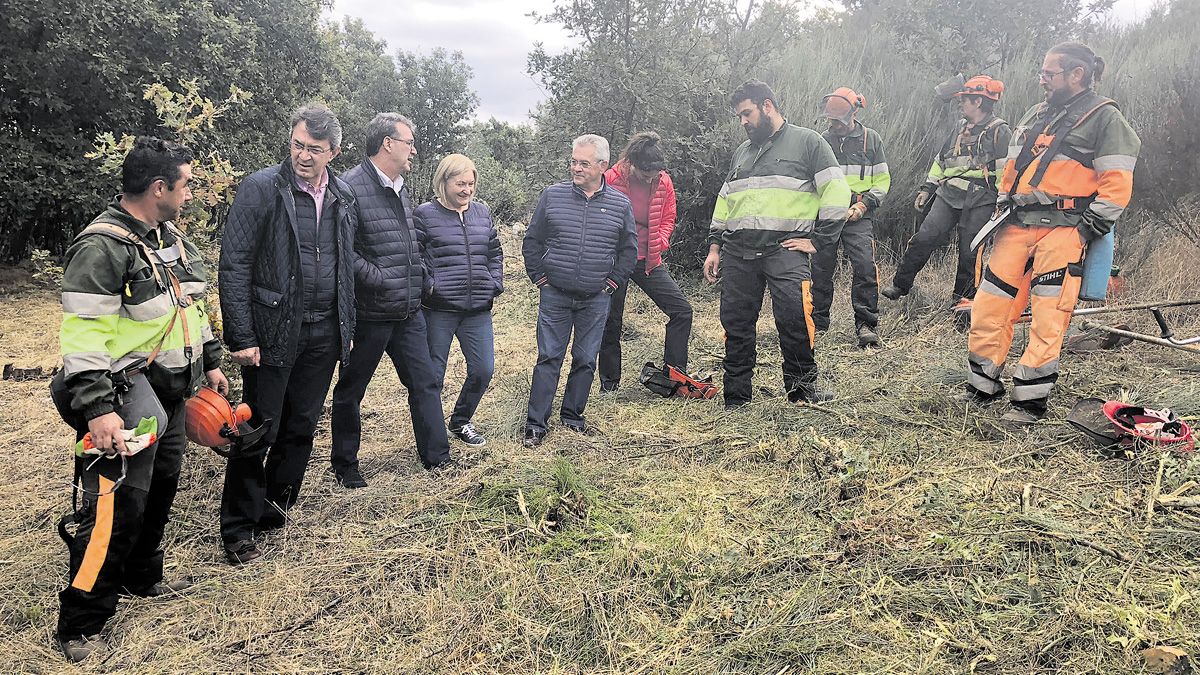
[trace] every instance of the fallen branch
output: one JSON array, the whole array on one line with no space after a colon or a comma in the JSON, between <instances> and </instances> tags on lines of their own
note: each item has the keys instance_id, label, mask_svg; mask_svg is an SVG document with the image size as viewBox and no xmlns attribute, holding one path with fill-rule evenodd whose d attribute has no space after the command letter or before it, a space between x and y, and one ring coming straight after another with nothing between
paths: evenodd
<instances>
[{"instance_id":1,"label":"fallen branch","mask_svg":"<svg viewBox=\"0 0 1200 675\"><path fill-rule=\"evenodd\" d=\"M287 626L228 644L225 649L240 651L257 639L263 638L282 633L287 637L296 631L311 625L321 618L321 617L335 608L344 600L345 595L340 595L306 618Z\"/></svg>"}]
</instances>

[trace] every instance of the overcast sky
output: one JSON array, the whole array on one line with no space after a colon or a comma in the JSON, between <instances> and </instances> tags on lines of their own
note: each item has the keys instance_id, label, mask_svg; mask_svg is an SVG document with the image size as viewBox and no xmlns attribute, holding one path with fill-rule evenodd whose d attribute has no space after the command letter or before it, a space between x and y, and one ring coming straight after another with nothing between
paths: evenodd
<instances>
[{"instance_id":1,"label":"overcast sky","mask_svg":"<svg viewBox=\"0 0 1200 675\"><path fill-rule=\"evenodd\" d=\"M473 87L482 101L475 117L484 120L493 117L513 123L525 122L529 113L545 96L538 84L526 73L526 59L535 42L541 41L550 52L560 52L574 43L561 26L536 22L526 15L533 11L546 14L553 7L553 0L462 0L457 3L433 2L426 0L386 3L375 0L336 0L328 15L340 21L343 16L359 17L377 37L386 40L390 52L400 48L410 51L427 52L436 47L461 51L474 72ZM1154 5L1154 0L1117 0L1113 16L1125 22L1142 16Z\"/></svg>"}]
</instances>

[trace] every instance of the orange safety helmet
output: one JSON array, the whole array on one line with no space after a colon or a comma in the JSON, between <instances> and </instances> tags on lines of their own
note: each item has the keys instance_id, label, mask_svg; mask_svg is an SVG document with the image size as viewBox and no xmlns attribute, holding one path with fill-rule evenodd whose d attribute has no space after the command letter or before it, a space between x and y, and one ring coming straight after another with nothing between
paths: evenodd
<instances>
[{"instance_id":1,"label":"orange safety helmet","mask_svg":"<svg viewBox=\"0 0 1200 675\"><path fill-rule=\"evenodd\" d=\"M185 401L185 431L188 439L199 445L216 449L234 443L241 435L246 423L252 416L250 407L242 402L235 407L215 389L206 386L200 388L196 394Z\"/></svg>"},{"instance_id":2,"label":"orange safety helmet","mask_svg":"<svg viewBox=\"0 0 1200 675\"><path fill-rule=\"evenodd\" d=\"M833 92L822 98L821 105L821 115L826 118L836 120L848 125L852 122L858 109L866 108L866 99L848 87L839 87Z\"/></svg>"},{"instance_id":3,"label":"orange safety helmet","mask_svg":"<svg viewBox=\"0 0 1200 675\"><path fill-rule=\"evenodd\" d=\"M984 75L978 75L966 81L963 85L960 91L951 96L957 97L967 95L976 95L981 96L998 102L1005 88L1003 82Z\"/></svg>"}]
</instances>

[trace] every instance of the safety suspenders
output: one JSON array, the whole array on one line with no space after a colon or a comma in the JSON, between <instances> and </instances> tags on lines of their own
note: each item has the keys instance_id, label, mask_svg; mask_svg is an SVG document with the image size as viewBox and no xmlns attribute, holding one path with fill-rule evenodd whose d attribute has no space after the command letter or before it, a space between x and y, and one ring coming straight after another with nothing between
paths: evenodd
<instances>
[{"instance_id":1,"label":"safety suspenders","mask_svg":"<svg viewBox=\"0 0 1200 675\"><path fill-rule=\"evenodd\" d=\"M1031 189L1036 189L1042 180L1053 158L1062 153L1089 168L1093 167L1094 153L1084 153L1065 145L1065 137L1095 112L1106 105L1116 105L1115 101L1094 94L1090 96L1081 96L1056 115L1052 117L1047 117L1043 124L1028 130L1026 138L1016 162L1016 175L1012 187L1015 192L1025 172L1037 157L1043 157L1028 184ZM1038 138L1043 134L1051 134L1053 139L1048 147L1039 155L1033 152Z\"/></svg>"},{"instance_id":2,"label":"safety suspenders","mask_svg":"<svg viewBox=\"0 0 1200 675\"><path fill-rule=\"evenodd\" d=\"M142 238L123 226L114 222L97 220L87 226L75 239L94 234L105 236L135 245L143 252L149 263L158 288L166 290L167 286L164 282L158 268L160 264L168 278L170 289L175 299L173 314L169 322L154 348L147 357L145 365L149 366L157 357L167 337L173 329L176 319L181 321L184 334L184 349L186 358L191 362L193 354L188 323L185 312L179 311L190 303L190 297L184 295L179 281L168 265ZM179 232L171 228L172 233L176 238L180 261L185 267L189 265L186 250Z\"/></svg>"}]
</instances>

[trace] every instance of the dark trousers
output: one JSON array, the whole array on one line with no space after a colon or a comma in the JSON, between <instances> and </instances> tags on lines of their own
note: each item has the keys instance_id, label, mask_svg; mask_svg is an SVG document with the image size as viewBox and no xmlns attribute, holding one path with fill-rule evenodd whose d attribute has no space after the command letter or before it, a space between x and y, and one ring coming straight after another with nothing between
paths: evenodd
<instances>
[{"instance_id":1,"label":"dark trousers","mask_svg":"<svg viewBox=\"0 0 1200 675\"><path fill-rule=\"evenodd\" d=\"M640 261L630 280L640 288L667 316L666 333L664 344L664 362L686 372L688 361L688 347L693 317L693 309L663 264L648 273L644 273L644 261ZM623 314L629 283L621 285L613 294L608 317L604 328L598 361L600 378L603 386L614 388L620 383L622 367L622 353L620 339L623 326Z\"/></svg>"},{"instance_id":2,"label":"dark trousers","mask_svg":"<svg viewBox=\"0 0 1200 675\"><path fill-rule=\"evenodd\" d=\"M595 374L597 356L611 300L610 296L600 293L585 299L574 298L547 284L541 289L537 327L538 358L533 372L527 416L527 427L545 432L568 344L571 343L571 365L559 415L563 421L577 424L585 422L583 415Z\"/></svg>"},{"instance_id":3,"label":"dark trousers","mask_svg":"<svg viewBox=\"0 0 1200 675\"><path fill-rule=\"evenodd\" d=\"M736 405L748 402L752 399L752 377L757 358L756 342L757 338L756 326L762 306L765 288L770 291L773 313L780 343L784 384L790 398L796 398L798 391L812 385L817 379L817 367L814 356L809 254L783 249L776 253L749 260L730 255L721 256L720 283L720 319L726 335L724 367L724 393L726 405Z\"/></svg>"},{"instance_id":4,"label":"dark trousers","mask_svg":"<svg viewBox=\"0 0 1200 675\"><path fill-rule=\"evenodd\" d=\"M76 516L78 525L68 544L70 556L68 587L59 593L61 606L57 634L67 640L98 633L115 613L120 589L124 588L133 593L142 593L163 579L163 553L161 545L170 510L178 489L183 453L187 442L184 430L184 406L182 400L162 402L168 421L156 444L128 459L127 479L114 491L106 495L122 473L120 458L96 460L93 456L75 460L86 492Z\"/></svg>"},{"instance_id":5,"label":"dark trousers","mask_svg":"<svg viewBox=\"0 0 1200 675\"><path fill-rule=\"evenodd\" d=\"M864 218L854 222L849 222L844 225L839 243L850 263L853 275L851 302L854 313L856 327L866 326L874 329L878 322L878 269L876 265L873 225L870 219ZM829 327L834 288L834 276L838 261L838 243L818 250L812 259L813 320L817 330L824 330Z\"/></svg>"},{"instance_id":6,"label":"dark trousers","mask_svg":"<svg viewBox=\"0 0 1200 675\"><path fill-rule=\"evenodd\" d=\"M434 376L440 391L444 389L445 376L451 343L456 336L466 363L466 379L460 391L449 420L449 428L457 430L471 420L494 375L494 335L491 311L481 311L468 313L423 310L427 324L429 350L434 368Z\"/></svg>"},{"instance_id":7,"label":"dark trousers","mask_svg":"<svg viewBox=\"0 0 1200 675\"><path fill-rule=\"evenodd\" d=\"M970 242L992 215L995 205L989 204L961 209L952 208L941 199L935 197L934 203L919 229L909 242L896 271L893 284L906 291L911 289L916 275L927 263L934 250L947 243L954 232L958 233L958 259L953 294L955 300L974 297L981 260L982 246L977 253L970 250Z\"/></svg>"},{"instance_id":8,"label":"dark trousers","mask_svg":"<svg viewBox=\"0 0 1200 675\"><path fill-rule=\"evenodd\" d=\"M448 439L441 408L440 387L430 355L425 316L419 311L407 319L387 322L359 321L356 327L353 349L348 367L342 369L333 395L332 414L332 444L331 463L336 473L357 465L361 434L360 403L384 353L390 357L401 383L408 390L408 401L418 454L423 465L428 469L450 459Z\"/></svg>"},{"instance_id":9,"label":"dark trousers","mask_svg":"<svg viewBox=\"0 0 1200 675\"><path fill-rule=\"evenodd\" d=\"M302 325L294 365L288 366L263 365L243 368L243 399L253 410L256 424L265 419L272 420L268 431L257 446L228 459L221 506L221 533L226 544L253 538L256 529L269 529L281 526L285 521L284 512L296 502L313 447L313 438L340 352L339 326L336 318Z\"/></svg>"}]
</instances>

